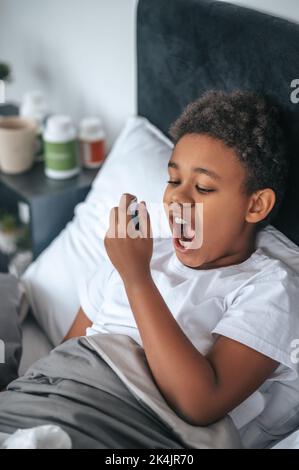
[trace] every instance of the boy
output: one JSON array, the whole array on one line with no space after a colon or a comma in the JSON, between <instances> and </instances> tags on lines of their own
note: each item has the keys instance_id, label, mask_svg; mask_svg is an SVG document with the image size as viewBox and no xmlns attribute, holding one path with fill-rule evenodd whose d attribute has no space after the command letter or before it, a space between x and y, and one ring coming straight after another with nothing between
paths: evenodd
<instances>
[{"instance_id":1,"label":"boy","mask_svg":"<svg viewBox=\"0 0 299 470\"><path fill-rule=\"evenodd\" d=\"M299 324L295 308L298 297L298 279L283 263L269 257L260 249L255 249L256 230L276 213L281 203L287 176L286 143L277 112L266 100L250 92L210 92L189 106L169 130L176 144L169 163L169 179L164 196L164 203L173 235L173 244L158 239L154 250L149 216L144 202L138 203L139 231L132 226L129 206L135 196L124 193L119 205L111 210L109 228L104 241L111 263L97 272L81 292L81 307L75 322L65 339L100 333L125 333L143 346L154 380L169 405L190 424L201 426L213 423L229 413L240 430L271 404L271 383L297 379L297 365L291 362L291 341L299 336ZM184 206L190 207L190 219L185 221ZM200 224L196 224L198 207L202 207ZM3 414L0 400L0 422ZM67 352L69 342L64 345Z\"/></svg>"}]
</instances>

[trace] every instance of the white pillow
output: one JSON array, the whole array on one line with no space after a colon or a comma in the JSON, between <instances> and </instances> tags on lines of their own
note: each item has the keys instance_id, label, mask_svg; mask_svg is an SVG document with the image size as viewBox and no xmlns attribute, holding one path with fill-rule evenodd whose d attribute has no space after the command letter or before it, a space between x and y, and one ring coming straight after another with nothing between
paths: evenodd
<instances>
[{"instance_id":1,"label":"white pillow","mask_svg":"<svg viewBox=\"0 0 299 470\"><path fill-rule=\"evenodd\" d=\"M161 217L156 210L155 203L161 203L168 175L167 168L173 145L163 134L146 119L141 117L130 117L99 172L85 201L76 207L74 218L42 254L30 265L21 278L26 290L34 316L53 344L58 345L69 329L80 307L78 293L80 282L101 266L104 258L108 259L104 246L103 239L108 227L110 209L119 203L119 199L124 192L134 193L140 200L145 200L150 213L154 234L161 233L159 224ZM169 230L165 216L163 221Z\"/></svg>"},{"instance_id":2,"label":"white pillow","mask_svg":"<svg viewBox=\"0 0 299 470\"><path fill-rule=\"evenodd\" d=\"M256 243L257 241L257 246L262 248L267 254L283 261L286 265L290 267L299 275L299 247L285 236L284 234L271 225L269 225L258 233Z\"/></svg>"},{"instance_id":3,"label":"white pillow","mask_svg":"<svg viewBox=\"0 0 299 470\"><path fill-rule=\"evenodd\" d=\"M165 236L170 233L167 220L163 213L162 199L168 175L167 166L173 147L171 141L146 119L138 116L129 118L124 128L102 168L99 172L85 201L76 207L73 219L53 242L25 272L22 278L33 312L38 322L54 345L59 344L72 324L79 308L78 292L81 281L89 276L100 267L104 259L108 259L104 246L103 239L108 227L110 209L117 204L122 193L127 192L135 194L139 200L145 200L150 213L154 236ZM262 247L269 253L285 262L299 273L299 248L272 226L267 226L258 236L258 246ZM158 211L155 203L159 204Z\"/></svg>"}]
</instances>

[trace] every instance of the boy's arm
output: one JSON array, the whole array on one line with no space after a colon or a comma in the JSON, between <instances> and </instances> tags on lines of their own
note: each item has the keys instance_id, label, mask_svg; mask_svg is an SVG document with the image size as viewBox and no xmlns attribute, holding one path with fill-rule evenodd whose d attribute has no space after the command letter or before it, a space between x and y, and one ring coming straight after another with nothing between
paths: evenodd
<instances>
[{"instance_id":1,"label":"boy's arm","mask_svg":"<svg viewBox=\"0 0 299 470\"><path fill-rule=\"evenodd\" d=\"M171 407L186 420L193 425L206 425L216 421L237 406L256 390L278 366L278 362L234 340L220 336L211 350L206 356L202 355L193 345L185 335L169 310L151 277L145 276L125 284L126 292L140 332L147 359L157 385Z\"/></svg>"},{"instance_id":2,"label":"boy's arm","mask_svg":"<svg viewBox=\"0 0 299 470\"><path fill-rule=\"evenodd\" d=\"M86 329L90 327L92 323L86 315L81 306L74 321L74 322L69 331L63 340L63 342L64 342L72 338L77 337L84 336L86 333Z\"/></svg>"}]
</instances>

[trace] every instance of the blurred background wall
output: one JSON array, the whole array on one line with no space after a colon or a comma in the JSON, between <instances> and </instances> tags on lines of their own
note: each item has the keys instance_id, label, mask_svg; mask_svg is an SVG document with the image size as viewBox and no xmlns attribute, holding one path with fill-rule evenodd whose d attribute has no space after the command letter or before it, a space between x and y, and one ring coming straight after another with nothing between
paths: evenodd
<instances>
[{"instance_id":1,"label":"blurred background wall","mask_svg":"<svg viewBox=\"0 0 299 470\"><path fill-rule=\"evenodd\" d=\"M102 117L107 133L109 149L128 116L136 112L135 14L138 0L0 0L0 62L6 61L12 66L14 79L7 89L7 99L20 101L24 93L33 89L39 89L44 92L53 112L70 114L76 122L83 117L89 115L98 115ZM231 2L268 12L299 22L299 0L239 0Z\"/></svg>"},{"instance_id":2,"label":"blurred background wall","mask_svg":"<svg viewBox=\"0 0 299 470\"><path fill-rule=\"evenodd\" d=\"M135 7L138 0L0 0L0 62L7 61L13 68L13 82L7 88L7 99L20 100L25 92L34 89L40 89L45 93L50 105L51 111L70 114L76 121L87 115L101 115L108 134L108 147L113 142L128 115L135 112Z\"/></svg>"}]
</instances>

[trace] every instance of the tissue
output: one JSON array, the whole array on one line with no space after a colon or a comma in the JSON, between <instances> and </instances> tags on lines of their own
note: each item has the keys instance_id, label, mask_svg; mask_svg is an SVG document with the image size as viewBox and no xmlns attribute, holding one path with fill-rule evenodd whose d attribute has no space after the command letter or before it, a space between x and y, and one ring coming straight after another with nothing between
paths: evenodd
<instances>
[{"instance_id":1,"label":"tissue","mask_svg":"<svg viewBox=\"0 0 299 470\"><path fill-rule=\"evenodd\" d=\"M58 426L50 425L46 425L28 429L18 430L3 441L1 445L1 449L72 449L72 444L69 435Z\"/></svg>"}]
</instances>

